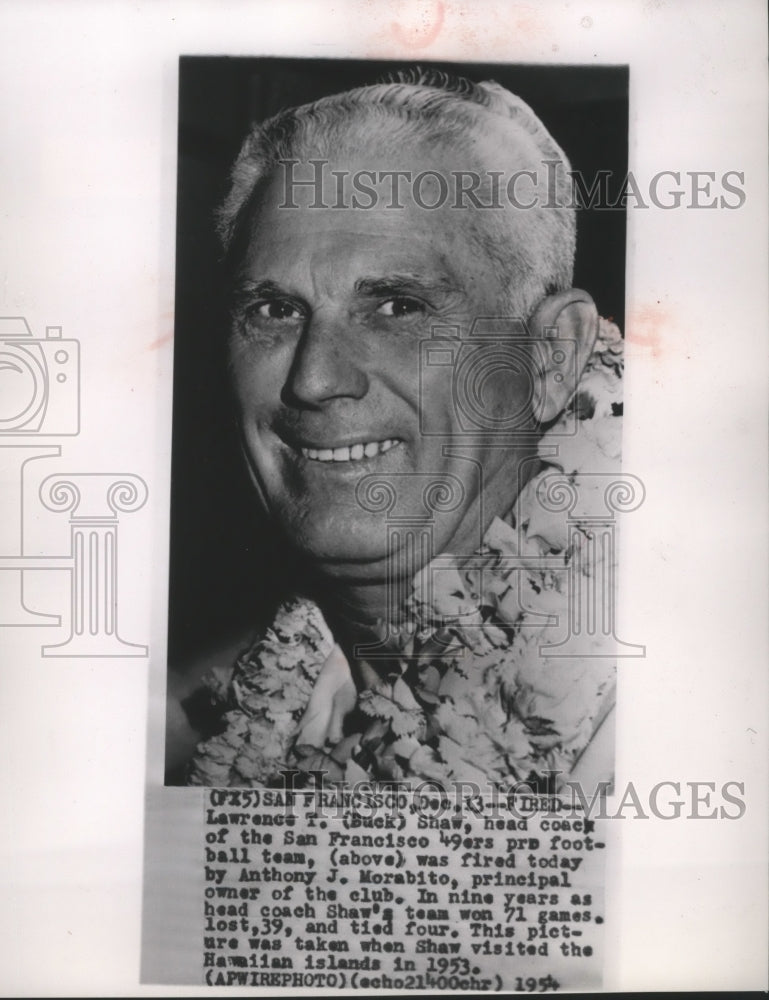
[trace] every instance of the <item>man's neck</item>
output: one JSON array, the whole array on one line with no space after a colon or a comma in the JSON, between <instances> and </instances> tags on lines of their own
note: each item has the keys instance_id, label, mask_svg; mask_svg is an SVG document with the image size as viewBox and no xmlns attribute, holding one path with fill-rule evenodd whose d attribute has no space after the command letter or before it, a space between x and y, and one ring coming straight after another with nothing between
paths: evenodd
<instances>
[{"instance_id":1,"label":"man's neck","mask_svg":"<svg viewBox=\"0 0 769 1000\"><path fill-rule=\"evenodd\" d=\"M400 587L395 588L392 581L384 580L357 582L335 580L331 582L319 576L311 585L310 593L323 612L336 634L335 626L343 632L355 637L356 642L367 642L378 636L385 622L397 623L403 612L396 595L404 592L405 579Z\"/></svg>"}]
</instances>

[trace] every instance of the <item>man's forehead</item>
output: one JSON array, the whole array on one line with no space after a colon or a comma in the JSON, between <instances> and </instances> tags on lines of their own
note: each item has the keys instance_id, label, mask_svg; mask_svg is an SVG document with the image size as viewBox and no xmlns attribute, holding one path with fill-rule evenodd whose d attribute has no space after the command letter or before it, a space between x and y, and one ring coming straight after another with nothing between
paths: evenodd
<instances>
[{"instance_id":1,"label":"man's forehead","mask_svg":"<svg viewBox=\"0 0 769 1000\"><path fill-rule=\"evenodd\" d=\"M467 243L466 219L464 232L456 213L449 204L430 211L420 208L413 200L403 199L401 208L393 207L386 192L367 209L329 201L316 205L312 191L300 202L298 196L293 206L286 201L283 179L275 173L254 204L250 220L249 247L245 255L247 260L268 259L284 253L332 254L336 258L378 256L391 261L400 260L402 268L415 271L433 270L438 267L451 271L452 248L459 242Z\"/></svg>"},{"instance_id":2,"label":"man's forehead","mask_svg":"<svg viewBox=\"0 0 769 1000\"><path fill-rule=\"evenodd\" d=\"M398 238L388 231L367 225L324 227L316 214L313 226L303 226L293 223L278 228L256 225L250 245L239 270L240 279L256 281L271 280L277 283L310 282L315 286L325 280L362 293L374 292L378 281L385 279L405 285L412 284L448 291L460 284L462 273L454 255L445 252L445 247L417 233L409 239Z\"/></svg>"},{"instance_id":3,"label":"man's forehead","mask_svg":"<svg viewBox=\"0 0 769 1000\"><path fill-rule=\"evenodd\" d=\"M448 196L451 184L461 172L483 176L484 172L471 166L469 159L464 169L461 160L448 161L436 151L415 151L379 155L372 151L358 152L349 155L297 157L283 159L261 180L258 202L261 207L319 212L324 208L332 208L335 214L350 213L363 217L373 214L379 208L400 211L416 210L433 214L451 200Z\"/></svg>"}]
</instances>

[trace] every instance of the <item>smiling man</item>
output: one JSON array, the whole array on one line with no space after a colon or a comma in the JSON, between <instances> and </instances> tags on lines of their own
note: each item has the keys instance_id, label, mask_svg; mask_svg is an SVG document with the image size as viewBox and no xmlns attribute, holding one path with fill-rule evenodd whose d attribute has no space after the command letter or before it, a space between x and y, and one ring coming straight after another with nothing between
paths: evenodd
<instances>
[{"instance_id":1,"label":"smiling man","mask_svg":"<svg viewBox=\"0 0 769 1000\"><path fill-rule=\"evenodd\" d=\"M608 472L618 456L622 351L618 330L600 319L589 295L572 287L576 221L567 181L568 160L529 107L494 83L476 84L423 74L347 92L281 113L248 134L218 219L231 286L230 365L245 458L258 500L299 563L295 598L281 606L272 626L210 682L223 707L222 732L199 745L189 770L191 784L275 783L284 770L323 771L329 780L426 778L444 784L460 780L553 784L554 776L609 772L605 718L611 709L613 667L604 648L587 657L546 656L554 625L568 622L574 572L592 578L609 554L596 550L587 527L576 537L546 497L554 478Z\"/></svg>"}]
</instances>

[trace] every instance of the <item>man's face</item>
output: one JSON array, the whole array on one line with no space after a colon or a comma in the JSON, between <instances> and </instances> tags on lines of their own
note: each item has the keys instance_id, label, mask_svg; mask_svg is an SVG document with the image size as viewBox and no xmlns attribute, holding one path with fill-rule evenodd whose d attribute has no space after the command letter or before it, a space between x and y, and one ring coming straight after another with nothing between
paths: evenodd
<instances>
[{"instance_id":1,"label":"man's face","mask_svg":"<svg viewBox=\"0 0 769 1000\"><path fill-rule=\"evenodd\" d=\"M285 177L277 173L265 188L251 217L250 243L235 275L230 359L246 455L252 477L264 505L298 549L328 574L362 580L383 578L387 568L387 511L400 518L425 519L425 487L431 479L460 485L465 496L450 510L433 515L434 551L416 556L415 569L428 556L450 551L460 555L472 553L492 516L504 513L516 498L518 464L531 454L532 444L490 447L464 434L455 404L451 367L420 365L420 343L433 335L433 327L456 327L465 338L476 318L505 315L500 305L505 287L468 236L470 210L422 209L403 192L403 209L388 208L390 187L385 186L372 209L309 208L313 191L295 192L298 208L278 208L285 199ZM521 400L531 392L528 374L518 376L507 367L484 377L482 406L495 419L521 410ZM395 506L373 502L355 494L375 476L392 486ZM408 163L412 170L436 169L436 164L425 156ZM363 169L366 165L346 162L329 169Z\"/></svg>"}]
</instances>

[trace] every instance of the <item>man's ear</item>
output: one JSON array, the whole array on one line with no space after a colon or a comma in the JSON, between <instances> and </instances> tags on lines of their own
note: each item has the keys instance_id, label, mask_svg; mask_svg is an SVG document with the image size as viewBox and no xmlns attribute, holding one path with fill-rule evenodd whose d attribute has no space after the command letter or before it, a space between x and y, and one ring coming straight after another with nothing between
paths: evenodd
<instances>
[{"instance_id":1,"label":"man's ear","mask_svg":"<svg viewBox=\"0 0 769 1000\"><path fill-rule=\"evenodd\" d=\"M535 342L532 349L534 363L537 369L534 382L533 414L538 423L546 423L554 419L565 408L576 388L579 379L589 358L598 333L598 316L596 307L590 295L582 290L573 288L547 296L540 303L529 322L529 332Z\"/></svg>"}]
</instances>

